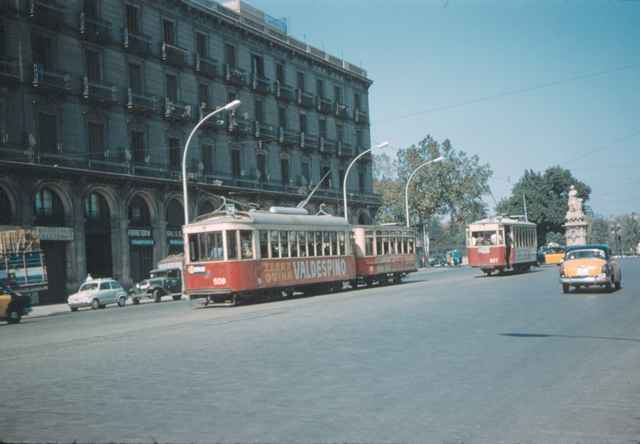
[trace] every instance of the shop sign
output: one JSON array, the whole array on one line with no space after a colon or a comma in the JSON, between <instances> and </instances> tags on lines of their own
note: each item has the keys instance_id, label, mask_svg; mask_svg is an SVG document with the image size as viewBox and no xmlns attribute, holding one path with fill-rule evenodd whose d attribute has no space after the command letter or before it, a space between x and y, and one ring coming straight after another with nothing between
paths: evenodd
<instances>
[{"instance_id":1,"label":"shop sign","mask_svg":"<svg viewBox=\"0 0 640 444\"><path fill-rule=\"evenodd\" d=\"M36 227L39 237L41 241L74 241L74 233L72 228L68 227Z\"/></svg>"},{"instance_id":2,"label":"shop sign","mask_svg":"<svg viewBox=\"0 0 640 444\"><path fill-rule=\"evenodd\" d=\"M151 230L145 229L128 229L128 236L131 237L135 237L150 238L151 236Z\"/></svg>"},{"instance_id":3,"label":"shop sign","mask_svg":"<svg viewBox=\"0 0 640 444\"><path fill-rule=\"evenodd\" d=\"M153 239L149 239L133 238L134 239L130 239L130 241L131 245L138 246L151 246L155 245Z\"/></svg>"},{"instance_id":4,"label":"shop sign","mask_svg":"<svg viewBox=\"0 0 640 444\"><path fill-rule=\"evenodd\" d=\"M128 229L128 235L130 239L130 244L137 246L154 246L154 240L152 239L152 235L151 230L145 229Z\"/></svg>"}]
</instances>

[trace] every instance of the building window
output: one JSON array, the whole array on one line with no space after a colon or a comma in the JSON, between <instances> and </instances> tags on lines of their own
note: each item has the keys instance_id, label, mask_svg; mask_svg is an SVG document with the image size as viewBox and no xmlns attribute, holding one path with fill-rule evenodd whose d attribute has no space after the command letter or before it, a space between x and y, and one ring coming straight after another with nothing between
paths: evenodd
<instances>
[{"instance_id":1,"label":"building window","mask_svg":"<svg viewBox=\"0 0 640 444\"><path fill-rule=\"evenodd\" d=\"M356 130L356 147L357 149L361 149L363 146L363 134L361 130Z\"/></svg>"},{"instance_id":2,"label":"building window","mask_svg":"<svg viewBox=\"0 0 640 444\"><path fill-rule=\"evenodd\" d=\"M148 206L146 202L143 198L139 196L135 196L132 200L129 206L128 216L129 218L129 225L132 227L147 227L151 225L151 221Z\"/></svg>"},{"instance_id":3,"label":"building window","mask_svg":"<svg viewBox=\"0 0 640 444\"><path fill-rule=\"evenodd\" d=\"M365 190L365 175L364 171L359 171L358 177L359 181L358 182L359 188L359 192L364 192Z\"/></svg>"},{"instance_id":4,"label":"building window","mask_svg":"<svg viewBox=\"0 0 640 444\"><path fill-rule=\"evenodd\" d=\"M240 150L235 149L231 149L231 167L232 175L235 177L240 177L241 173L241 155Z\"/></svg>"},{"instance_id":5,"label":"building window","mask_svg":"<svg viewBox=\"0 0 640 444\"><path fill-rule=\"evenodd\" d=\"M297 74L297 88L301 90L301 91L305 91L305 73L300 71L298 71Z\"/></svg>"},{"instance_id":6,"label":"building window","mask_svg":"<svg viewBox=\"0 0 640 444\"><path fill-rule=\"evenodd\" d=\"M264 123L264 105L262 101L256 99L254 103L255 109L255 118L257 122Z\"/></svg>"},{"instance_id":7,"label":"building window","mask_svg":"<svg viewBox=\"0 0 640 444\"><path fill-rule=\"evenodd\" d=\"M263 78L265 77L264 68L264 60L262 56L256 55L252 55L251 59L252 65L252 73L253 75L258 77L259 78Z\"/></svg>"},{"instance_id":8,"label":"building window","mask_svg":"<svg viewBox=\"0 0 640 444\"><path fill-rule=\"evenodd\" d=\"M85 53L86 63L86 70L87 76L89 81L94 82L101 82L102 78L100 55L97 51L87 49Z\"/></svg>"},{"instance_id":9,"label":"building window","mask_svg":"<svg viewBox=\"0 0 640 444\"><path fill-rule=\"evenodd\" d=\"M48 153L57 153L57 143L58 139L57 132L57 119L55 115L39 113L38 128L38 141L41 152Z\"/></svg>"},{"instance_id":10,"label":"building window","mask_svg":"<svg viewBox=\"0 0 640 444\"><path fill-rule=\"evenodd\" d=\"M282 84L286 83L285 70L284 64L280 63L276 63L276 80Z\"/></svg>"},{"instance_id":11,"label":"building window","mask_svg":"<svg viewBox=\"0 0 640 444\"><path fill-rule=\"evenodd\" d=\"M316 95L321 98L324 98L324 84L322 80L321 79L317 79L316 82Z\"/></svg>"},{"instance_id":12,"label":"building window","mask_svg":"<svg viewBox=\"0 0 640 444\"><path fill-rule=\"evenodd\" d=\"M359 93L354 93L354 108L357 110L361 110L361 97Z\"/></svg>"},{"instance_id":13,"label":"building window","mask_svg":"<svg viewBox=\"0 0 640 444\"><path fill-rule=\"evenodd\" d=\"M257 157L257 164L258 180L261 181L265 181L267 177L266 170L266 156L263 154L258 154Z\"/></svg>"},{"instance_id":14,"label":"building window","mask_svg":"<svg viewBox=\"0 0 640 444\"><path fill-rule=\"evenodd\" d=\"M282 182L285 186L289 185L289 160L288 158L284 158L280 160L281 166L281 172Z\"/></svg>"},{"instance_id":15,"label":"building window","mask_svg":"<svg viewBox=\"0 0 640 444\"><path fill-rule=\"evenodd\" d=\"M309 162L305 161L303 161L301 165L301 170L302 176L306 182L304 183L306 184L310 183L310 167Z\"/></svg>"},{"instance_id":16,"label":"building window","mask_svg":"<svg viewBox=\"0 0 640 444\"><path fill-rule=\"evenodd\" d=\"M235 48L234 46L229 44L225 44L225 61L231 68L235 68L236 66L236 53Z\"/></svg>"},{"instance_id":17,"label":"building window","mask_svg":"<svg viewBox=\"0 0 640 444\"><path fill-rule=\"evenodd\" d=\"M279 127L284 128L282 129L287 128L286 108L282 107L278 107L278 123Z\"/></svg>"},{"instance_id":18,"label":"building window","mask_svg":"<svg viewBox=\"0 0 640 444\"><path fill-rule=\"evenodd\" d=\"M177 76L170 74L166 74L166 94L169 99L173 102L177 102L178 98L178 89Z\"/></svg>"},{"instance_id":19,"label":"building window","mask_svg":"<svg viewBox=\"0 0 640 444\"><path fill-rule=\"evenodd\" d=\"M57 194L49 189L45 188L37 192L34 197L34 203L35 225L44 226L63 226L65 223L64 209L61 201Z\"/></svg>"},{"instance_id":20,"label":"building window","mask_svg":"<svg viewBox=\"0 0 640 444\"><path fill-rule=\"evenodd\" d=\"M208 52L207 37L204 33L198 32L196 32L196 50L198 55L202 57L206 57L208 56Z\"/></svg>"},{"instance_id":21,"label":"building window","mask_svg":"<svg viewBox=\"0 0 640 444\"><path fill-rule=\"evenodd\" d=\"M198 87L198 93L199 103L202 104L208 105L209 103L209 86L206 84L199 84Z\"/></svg>"},{"instance_id":22,"label":"building window","mask_svg":"<svg viewBox=\"0 0 640 444\"><path fill-rule=\"evenodd\" d=\"M127 66L129 66L129 85L133 93L138 94L142 94L143 88L143 84L142 69L140 65L131 63Z\"/></svg>"},{"instance_id":23,"label":"building window","mask_svg":"<svg viewBox=\"0 0 640 444\"><path fill-rule=\"evenodd\" d=\"M129 33L136 34L140 34L140 27L139 25L140 21L139 12L139 8L133 5L127 4L126 7L126 17L127 29Z\"/></svg>"},{"instance_id":24,"label":"building window","mask_svg":"<svg viewBox=\"0 0 640 444\"><path fill-rule=\"evenodd\" d=\"M305 133L307 132L307 116L304 114L300 114L299 116L300 132Z\"/></svg>"},{"instance_id":25,"label":"building window","mask_svg":"<svg viewBox=\"0 0 640 444\"><path fill-rule=\"evenodd\" d=\"M11 225L13 217L11 203L9 197L4 189L0 188L0 225Z\"/></svg>"},{"instance_id":26,"label":"building window","mask_svg":"<svg viewBox=\"0 0 640 444\"><path fill-rule=\"evenodd\" d=\"M82 9L85 15L90 18L94 18L94 19L99 17L98 10L98 1L94 0L84 0Z\"/></svg>"},{"instance_id":27,"label":"building window","mask_svg":"<svg viewBox=\"0 0 640 444\"><path fill-rule=\"evenodd\" d=\"M39 35L32 35L32 58L34 63L42 66L42 69L48 70L52 68L53 53L52 55L52 41L50 38Z\"/></svg>"},{"instance_id":28,"label":"building window","mask_svg":"<svg viewBox=\"0 0 640 444\"><path fill-rule=\"evenodd\" d=\"M324 119L319 119L319 132L320 137L325 138L327 137L327 127L326 120Z\"/></svg>"},{"instance_id":29,"label":"building window","mask_svg":"<svg viewBox=\"0 0 640 444\"><path fill-rule=\"evenodd\" d=\"M331 174L330 174L323 180L322 184L322 188L328 189L331 188ZM326 174L330 172L330 168L328 167L322 167L321 174L321 178L323 178Z\"/></svg>"},{"instance_id":30,"label":"building window","mask_svg":"<svg viewBox=\"0 0 640 444\"><path fill-rule=\"evenodd\" d=\"M336 130L337 138L339 141L343 141L344 139L344 127L341 125L336 124Z\"/></svg>"},{"instance_id":31,"label":"building window","mask_svg":"<svg viewBox=\"0 0 640 444\"><path fill-rule=\"evenodd\" d=\"M144 139L144 134L142 131L134 130L130 134L131 140L131 145L132 157L133 161L137 163L141 163L145 162L146 154Z\"/></svg>"},{"instance_id":32,"label":"building window","mask_svg":"<svg viewBox=\"0 0 640 444\"><path fill-rule=\"evenodd\" d=\"M85 200L85 217L92 220L100 220L104 218L108 220L109 214L109 209L107 204L104 198L100 195L96 193L91 193Z\"/></svg>"},{"instance_id":33,"label":"building window","mask_svg":"<svg viewBox=\"0 0 640 444\"><path fill-rule=\"evenodd\" d=\"M344 169L340 169L339 172L339 182L338 186L341 188L342 188L344 181L345 174L345 170Z\"/></svg>"},{"instance_id":34,"label":"building window","mask_svg":"<svg viewBox=\"0 0 640 444\"><path fill-rule=\"evenodd\" d=\"M104 125L100 123L90 122L89 121L88 126L89 151L91 159L97 159L104 158L105 148L105 141L104 137L105 133L104 129Z\"/></svg>"},{"instance_id":35,"label":"building window","mask_svg":"<svg viewBox=\"0 0 640 444\"><path fill-rule=\"evenodd\" d=\"M4 57L6 54L6 48L5 50L6 44L6 36L5 32L4 23L0 22L0 57Z\"/></svg>"},{"instance_id":36,"label":"building window","mask_svg":"<svg viewBox=\"0 0 640 444\"><path fill-rule=\"evenodd\" d=\"M213 174L213 149L212 145L207 144L203 144L201 147L201 158L204 169L204 174Z\"/></svg>"},{"instance_id":37,"label":"building window","mask_svg":"<svg viewBox=\"0 0 640 444\"><path fill-rule=\"evenodd\" d=\"M175 29L175 25L171 20L163 19L163 42L171 45L175 45L176 39Z\"/></svg>"},{"instance_id":38,"label":"building window","mask_svg":"<svg viewBox=\"0 0 640 444\"><path fill-rule=\"evenodd\" d=\"M337 104L341 104L343 103L342 88L337 86L334 86L334 99Z\"/></svg>"},{"instance_id":39,"label":"building window","mask_svg":"<svg viewBox=\"0 0 640 444\"><path fill-rule=\"evenodd\" d=\"M176 138L169 138L169 168L173 170L179 170L181 166L182 162L181 155L181 148L179 140Z\"/></svg>"}]
</instances>

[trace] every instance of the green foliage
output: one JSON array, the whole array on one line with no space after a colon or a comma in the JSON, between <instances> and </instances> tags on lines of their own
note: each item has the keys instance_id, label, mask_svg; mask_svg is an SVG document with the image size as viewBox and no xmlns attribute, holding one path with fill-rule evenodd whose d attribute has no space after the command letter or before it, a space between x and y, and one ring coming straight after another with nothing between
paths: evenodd
<instances>
[{"instance_id":1,"label":"green foliage","mask_svg":"<svg viewBox=\"0 0 640 444\"><path fill-rule=\"evenodd\" d=\"M588 239L590 243L610 243L610 225L608 220L602 217L598 216L594 216L591 220Z\"/></svg>"},{"instance_id":2,"label":"green foliage","mask_svg":"<svg viewBox=\"0 0 640 444\"><path fill-rule=\"evenodd\" d=\"M493 172L487 164L481 164L478 156L469 156L465 152L454 149L450 141L437 142L431 136L427 136L417 144L398 151L396 160L389 166L388 160L381 156L376 158L376 169L374 183L375 191L382 194L383 203L376 217L378 222L404 222L405 185L412 172L421 164L442 155L445 160L423 167L412 179L409 189L409 205L412 223L438 216L448 215L454 223L462 223L483 217L486 213L486 206L481 197L489 192L488 181Z\"/></svg>"},{"instance_id":3,"label":"green foliage","mask_svg":"<svg viewBox=\"0 0 640 444\"><path fill-rule=\"evenodd\" d=\"M523 194L526 199L529 220L537 224L538 237L539 243L547 238L547 233L564 233L563 225L568 207L568 195L571 185L575 185L578 196L586 202L589 198L591 191L589 186L575 178L570 171L558 166L548 168L544 173L527 170L513 188L511 196L502 200L498 205L497 210L498 214L513 215L524 215L523 200Z\"/></svg>"},{"instance_id":4,"label":"green foliage","mask_svg":"<svg viewBox=\"0 0 640 444\"><path fill-rule=\"evenodd\" d=\"M546 234L545 244L554 243L564 245L565 243L565 238L563 233L555 232L550 232Z\"/></svg>"}]
</instances>

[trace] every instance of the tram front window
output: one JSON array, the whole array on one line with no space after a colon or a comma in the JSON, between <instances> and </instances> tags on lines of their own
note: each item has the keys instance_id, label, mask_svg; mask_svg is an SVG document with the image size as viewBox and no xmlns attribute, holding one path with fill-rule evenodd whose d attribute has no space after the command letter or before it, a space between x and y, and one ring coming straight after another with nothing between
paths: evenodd
<instances>
[{"instance_id":1,"label":"tram front window","mask_svg":"<svg viewBox=\"0 0 640 444\"><path fill-rule=\"evenodd\" d=\"M496 231L490 230L492 231L478 231L472 232L471 237L471 246L493 246L498 245L499 237Z\"/></svg>"},{"instance_id":2,"label":"tram front window","mask_svg":"<svg viewBox=\"0 0 640 444\"><path fill-rule=\"evenodd\" d=\"M253 259L253 232L249 230L240 230L240 236L241 258L244 259Z\"/></svg>"}]
</instances>

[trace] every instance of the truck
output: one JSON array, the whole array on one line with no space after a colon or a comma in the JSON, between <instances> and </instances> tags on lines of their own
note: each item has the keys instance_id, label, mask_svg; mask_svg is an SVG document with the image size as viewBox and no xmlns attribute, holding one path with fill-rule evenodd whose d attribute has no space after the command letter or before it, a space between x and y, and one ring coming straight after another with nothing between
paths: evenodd
<instances>
[{"instance_id":1,"label":"truck","mask_svg":"<svg viewBox=\"0 0 640 444\"><path fill-rule=\"evenodd\" d=\"M130 291L130 296L134 305L139 304L141 299L152 299L156 302L160 302L163 296L170 295L174 301L180 300L183 293L183 281L182 277L183 261L182 255L172 255L160 261L156 269L150 271L150 277L136 284Z\"/></svg>"},{"instance_id":2,"label":"truck","mask_svg":"<svg viewBox=\"0 0 640 444\"><path fill-rule=\"evenodd\" d=\"M0 227L0 321L6 321L10 323L19 323L23 316L31 312L31 295L47 289L47 273L44 255L40 247L40 241L37 231L28 229L9 227Z\"/></svg>"}]
</instances>

